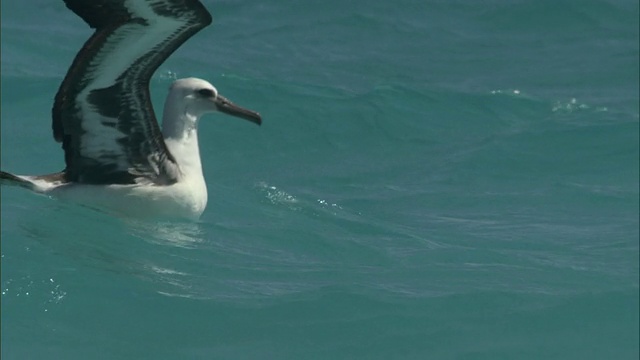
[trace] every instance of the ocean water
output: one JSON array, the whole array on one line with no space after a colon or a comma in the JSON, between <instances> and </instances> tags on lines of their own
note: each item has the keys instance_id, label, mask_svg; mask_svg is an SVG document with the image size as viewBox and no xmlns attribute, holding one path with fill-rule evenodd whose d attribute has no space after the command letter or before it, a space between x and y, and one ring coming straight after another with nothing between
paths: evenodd
<instances>
[{"instance_id":1,"label":"ocean water","mask_svg":"<svg viewBox=\"0 0 640 360\"><path fill-rule=\"evenodd\" d=\"M173 77L198 76L209 80L227 97L264 115L262 128L222 115L206 116L200 122L200 143L211 202L198 223L146 221L114 217L15 188L1 189L1 357L7 359L637 359L639 355L639 2L628 0L413 1L225 1L205 1L215 22L186 43L157 71L150 86L158 113ZM62 152L50 130L51 101L71 61L92 31L59 0L2 1L1 16L1 157L3 170L24 174L52 173L64 167Z\"/></svg>"}]
</instances>

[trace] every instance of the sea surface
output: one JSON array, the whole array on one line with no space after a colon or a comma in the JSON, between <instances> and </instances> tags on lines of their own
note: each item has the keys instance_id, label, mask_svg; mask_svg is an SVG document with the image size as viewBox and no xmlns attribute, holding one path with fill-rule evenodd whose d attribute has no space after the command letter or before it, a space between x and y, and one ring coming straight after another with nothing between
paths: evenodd
<instances>
[{"instance_id":1,"label":"sea surface","mask_svg":"<svg viewBox=\"0 0 640 360\"><path fill-rule=\"evenodd\" d=\"M7 186L1 189L1 358L6 359L639 359L639 9L638 0L438 0L204 1L215 21L180 48L154 75L150 88L158 115L172 79L193 76L209 79L226 98L263 114L262 128L221 114L207 115L199 122L200 142L210 203L198 223L125 219ZM1 2L1 169L21 174L44 174L64 168L63 152L52 137L50 114L53 97L76 53L93 31L58 0Z\"/></svg>"}]
</instances>

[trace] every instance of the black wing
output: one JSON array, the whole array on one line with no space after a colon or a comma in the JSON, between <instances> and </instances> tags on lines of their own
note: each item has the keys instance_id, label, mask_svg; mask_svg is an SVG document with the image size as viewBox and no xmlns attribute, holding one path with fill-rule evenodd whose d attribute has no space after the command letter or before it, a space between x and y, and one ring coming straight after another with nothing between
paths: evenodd
<instances>
[{"instance_id":1,"label":"black wing","mask_svg":"<svg viewBox=\"0 0 640 360\"><path fill-rule=\"evenodd\" d=\"M197 0L65 0L66 6L96 30L76 56L56 95L52 113L52 127L55 140L62 143L65 154L67 180L91 184L128 184L144 181L160 184L174 183L179 175L175 160L166 147L152 107L149 90L150 79L155 71L180 45L197 32L211 23L211 16L204 6Z\"/></svg>"}]
</instances>

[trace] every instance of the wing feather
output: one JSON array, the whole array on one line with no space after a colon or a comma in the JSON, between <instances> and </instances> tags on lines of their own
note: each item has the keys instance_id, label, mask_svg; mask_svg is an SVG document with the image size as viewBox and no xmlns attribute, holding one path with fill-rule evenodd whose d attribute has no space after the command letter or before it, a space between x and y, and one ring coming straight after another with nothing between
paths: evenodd
<instances>
[{"instance_id":1,"label":"wing feather","mask_svg":"<svg viewBox=\"0 0 640 360\"><path fill-rule=\"evenodd\" d=\"M96 184L114 183L129 184L147 181L158 184L169 184L176 181L178 172L175 160L165 145L151 102L149 87L150 78L159 66L183 43L197 32L211 23L211 15L198 0L65 0L66 6L83 19L95 31L76 56L56 95L52 112L52 129L55 140L61 143L65 152L66 172L69 181Z\"/></svg>"}]
</instances>

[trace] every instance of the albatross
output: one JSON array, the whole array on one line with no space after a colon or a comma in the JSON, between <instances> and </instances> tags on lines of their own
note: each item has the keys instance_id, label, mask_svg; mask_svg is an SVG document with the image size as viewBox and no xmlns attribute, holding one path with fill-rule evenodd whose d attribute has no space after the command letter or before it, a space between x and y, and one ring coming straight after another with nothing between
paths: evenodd
<instances>
[{"instance_id":1,"label":"albatross","mask_svg":"<svg viewBox=\"0 0 640 360\"><path fill-rule=\"evenodd\" d=\"M151 215L198 219L205 209L208 197L200 159L197 130L199 118L206 113L219 111L261 125L261 117L258 113L238 106L224 97L207 81L195 78L179 79L172 83L164 106L162 129L158 125L151 102L149 82L156 69L186 40L211 23L211 15L199 0L64 0L66 6L95 30L76 56L57 92L52 110L52 127L54 139L62 145L66 167L60 172L43 175L18 175L0 171L1 184L22 186L33 191L128 215Z\"/></svg>"}]
</instances>

